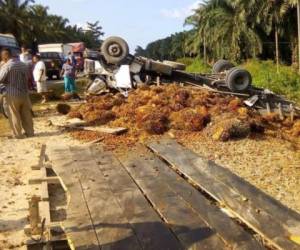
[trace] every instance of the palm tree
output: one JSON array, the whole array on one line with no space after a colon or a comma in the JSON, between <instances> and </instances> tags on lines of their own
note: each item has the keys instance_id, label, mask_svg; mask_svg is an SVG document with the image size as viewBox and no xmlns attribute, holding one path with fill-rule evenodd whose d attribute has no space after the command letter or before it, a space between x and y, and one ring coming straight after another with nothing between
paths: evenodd
<instances>
[{"instance_id":1,"label":"palm tree","mask_svg":"<svg viewBox=\"0 0 300 250\"><path fill-rule=\"evenodd\" d=\"M192 24L196 30L196 34L199 38L195 42L199 41L203 44L205 44L204 48L210 47L213 58L220 57L228 57L236 61L245 58L254 57L262 51L262 43L254 27L248 23L248 15L241 15L241 5L235 4L235 1L223 0L211 0L207 1L196 10L193 16L189 17L185 22Z\"/></svg>"},{"instance_id":2,"label":"palm tree","mask_svg":"<svg viewBox=\"0 0 300 250\"><path fill-rule=\"evenodd\" d=\"M22 30L30 28L29 27L29 25L27 21L28 15L27 9L30 4L35 2L33 1L35 0L0 0L0 11L2 18L6 21L1 23L1 25L5 23L5 31L3 32L9 32L13 34L17 39L18 41L22 41Z\"/></svg>"},{"instance_id":3,"label":"palm tree","mask_svg":"<svg viewBox=\"0 0 300 250\"><path fill-rule=\"evenodd\" d=\"M300 0L286 0L286 4L292 6L297 6L297 25L298 41L298 71L300 75Z\"/></svg>"}]
</instances>

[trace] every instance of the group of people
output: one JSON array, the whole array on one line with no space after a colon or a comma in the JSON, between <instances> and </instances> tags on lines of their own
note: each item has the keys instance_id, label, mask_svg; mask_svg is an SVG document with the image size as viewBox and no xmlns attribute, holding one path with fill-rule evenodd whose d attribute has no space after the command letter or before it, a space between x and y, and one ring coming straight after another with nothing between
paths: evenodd
<instances>
[{"instance_id":1,"label":"group of people","mask_svg":"<svg viewBox=\"0 0 300 250\"><path fill-rule=\"evenodd\" d=\"M32 56L26 47L22 47L22 52L18 58L13 57L12 52L9 48L4 48L1 50L0 71L0 95L5 96L8 108L9 121L13 134L13 138L21 139L34 136L34 130L32 106L29 95L29 90L33 90L36 88L37 92L41 94L42 98L42 103L46 103L49 90L48 92L46 66L38 54ZM75 83L76 68L74 64L73 57L70 55L66 60L62 68L62 75L64 78L65 92L74 94L76 90Z\"/></svg>"},{"instance_id":2,"label":"group of people","mask_svg":"<svg viewBox=\"0 0 300 250\"><path fill-rule=\"evenodd\" d=\"M37 92L42 95L42 103L45 103L47 101L47 97L48 89L46 81L47 78L46 73L46 66L39 55L35 55L32 57L28 49L23 45L22 52L19 58L21 62L27 64L33 73L32 76L34 77L29 77L29 89L32 90L36 88ZM76 80L76 60L71 51L65 59L61 72L61 76L64 77L64 85L66 93L75 93L76 91L75 78Z\"/></svg>"}]
</instances>

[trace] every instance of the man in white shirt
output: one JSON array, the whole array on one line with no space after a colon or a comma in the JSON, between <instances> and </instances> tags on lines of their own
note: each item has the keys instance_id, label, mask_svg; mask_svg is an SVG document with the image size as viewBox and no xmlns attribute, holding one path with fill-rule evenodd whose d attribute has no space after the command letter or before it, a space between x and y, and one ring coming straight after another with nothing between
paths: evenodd
<instances>
[{"instance_id":1,"label":"man in white shirt","mask_svg":"<svg viewBox=\"0 0 300 250\"><path fill-rule=\"evenodd\" d=\"M21 49L22 53L19 56L20 61L26 64L31 64L32 62L32 57L28 50L26 46L22 46Z\"/></svg>"},{"instance_id":2,"label":"man in white shirt","mask_svg":"<svg viewBox=\"0 0 300 250\"><path fill-rule=\"evenodd\" d=\"M34 67L33 74L34 80L36 83L37 88L37 92L41 94L42 96L42 103L45 103L47 100L47 96L48 90L46 80L46 68L45 63L41 60L39 55L34 55L33 59Z\"/></svg>"}]
</instances>

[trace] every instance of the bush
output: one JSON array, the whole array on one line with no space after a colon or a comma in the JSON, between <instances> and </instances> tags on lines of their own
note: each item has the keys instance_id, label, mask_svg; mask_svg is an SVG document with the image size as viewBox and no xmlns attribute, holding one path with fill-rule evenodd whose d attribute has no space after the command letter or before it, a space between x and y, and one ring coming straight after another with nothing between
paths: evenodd
<instances>
[{"instance_id":1,"label":"bush","mask_svg":"<svg viewBox=\"0 0 300 250\"><path fill-rule=\"evenodd\" d=\"M187 72L195 73L199 72L200 73L210 73L211 71L211 67L207 64L202 61L202 59L198 58L180 58L182 59L178 59L177 61L186 65L187 67Z\"/></svg>"},{"instance_id":2,"label":"bush","mask_svg":"<svg viewBox=\"0 0 300 250\"><path fill-rule=\"evenodd\" d=\"M242 66L246 69L252 74L253 80L254 85L259 87L266 88L270 89L276 93L284 95L293 100L300 102L300 77L297 73L292 67L280 65L279 69L279 73L277 73L277 68L273 61L264 61L252 60L247 62Z\"/></svg>"}]
</instances>

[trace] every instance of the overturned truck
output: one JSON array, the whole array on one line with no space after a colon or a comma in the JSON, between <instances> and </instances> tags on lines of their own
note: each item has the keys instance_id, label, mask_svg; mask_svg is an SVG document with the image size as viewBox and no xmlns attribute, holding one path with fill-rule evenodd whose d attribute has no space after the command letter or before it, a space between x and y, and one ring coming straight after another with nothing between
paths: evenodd
<instances>
[{"instance_id":1,"label":"overturned truck","mask_svg":"<svg viewBox=\"0 0 300 250\"><path fill-rule=\"evenodd\" d=\"M100 94L111 89L117 90L126 95L130 89L136 88L140 85L158 83L156 84L165 83L176 82L183 85L192 85L196 87L209 89L208 90L230 95L234 95L244 99L245 105L258 109L263 113L277 112L282 119L286 116L291 116L291 120L300 116L300 108L294 102L287 100L283 97L274 93L270 90L258 88L252 85L252 75L246 70L236 66L227 60L220 60L215 63L211 74L188 73L184 64L170 61L157 61L143 57L130 55L129 47L126 41L119 37L110 37L104 41L101 47L101 52L96 60L86 60L85 65L86 73L91 77L92 81L86 90L90 94Z\"/></svg>"}]
</instances>

